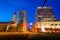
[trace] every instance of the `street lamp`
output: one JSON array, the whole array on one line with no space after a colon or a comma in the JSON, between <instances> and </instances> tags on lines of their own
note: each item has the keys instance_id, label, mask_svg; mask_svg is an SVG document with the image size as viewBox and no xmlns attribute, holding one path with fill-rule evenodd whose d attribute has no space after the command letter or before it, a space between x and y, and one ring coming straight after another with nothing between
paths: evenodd
<instances>
[{"instance_id":1,"label":"street lamp","mask_svg":"<svg viewBox=\"0 0 60 40\"><path fill-rule=\"evenodd\" d=\"M30 25L32 26L33 24L31 21Z\"/></svg>"}]
</instances>

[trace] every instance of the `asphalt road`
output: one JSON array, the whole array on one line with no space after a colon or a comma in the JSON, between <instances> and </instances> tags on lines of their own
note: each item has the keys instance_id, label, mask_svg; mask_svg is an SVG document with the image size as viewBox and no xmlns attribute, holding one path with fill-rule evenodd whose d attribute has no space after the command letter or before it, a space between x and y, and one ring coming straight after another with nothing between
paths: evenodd
<instances>
[{"instance_id":1,"label":"asphalt road","mask_svg":"<svg viewBox=\"0 0 60 40\"><path fill-rule=\"evenodd\" d=\"M59 39L60 40L60 34L56 33L35 33L29 32L25 33L24 31L24 33L18 32L0 32L0 40L58 40Z\"/></svg>"}]
</instances>

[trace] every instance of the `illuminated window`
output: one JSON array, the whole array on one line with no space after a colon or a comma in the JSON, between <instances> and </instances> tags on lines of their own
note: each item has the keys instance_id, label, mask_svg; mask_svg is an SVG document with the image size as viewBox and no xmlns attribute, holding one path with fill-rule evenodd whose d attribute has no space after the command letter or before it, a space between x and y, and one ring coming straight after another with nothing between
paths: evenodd
<instances>
[{"instance_id":1,"label":"illuminated window","mask_svg":"<svg viewBox=\"0 0 60 40\"><path fill-rule=\"evenodd\" d=\"M60 25L60 24L59 23L59 25Z\"/></svg>"},{"instance_id":2,"label":"illuminated window","mask_svg":"<svg viewBox=\"0 0 60 40\"><path fill-rule=\"evenodd\" d=\"M53 26L53 24L50 25Z\"/></svg>"},{"instance_id":3,"label":"illuminated window","mask_svg":"<svg viewBox=\"0 0 60 40\"><path fill-rule=\"evenodd\" d=\"M54 25L57 26L57 24Z\"/></svg>"}]
</instances>

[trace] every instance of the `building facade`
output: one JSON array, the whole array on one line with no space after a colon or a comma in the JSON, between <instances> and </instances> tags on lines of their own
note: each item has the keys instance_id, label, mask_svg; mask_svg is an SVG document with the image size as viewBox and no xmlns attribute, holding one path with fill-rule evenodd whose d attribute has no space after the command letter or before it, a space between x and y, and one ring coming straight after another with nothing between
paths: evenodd
<instances>
[{"instance_id":1,"label":"building facade","mask_svg":"<svg viewBox=\"0 0 60 40\"><path fill-rule=\"evenodd\" d=\"M18 13L18 19L17 17L18 25L18 31L26 31L27 29L27 25L26 27L27 23L26 16L26 11L22 10L19 10Z\"/></svg>"},{"instance_id":2,"label":"building facade","mask_svg":"<svg viewBox=\"0 0 60 40\"><path fill-rule=\"evenodd\" d=\"M46 21L55 21L56 19L55 15L54 17L54 11L53 13L52 7L42 7L44 8L40 7L37 7L36 13L37 15L36 16L36 20L39 21L43 21L41 22Z\"/></svg>"},{"instance_id":3,"label":"building facade","mask_svg":"<svg viewBox=\"0 0 60 40\"><path fill-rule=\"evenodd\" d=\"M36 16L35 14L36 21L35 25L32 27L32 31L35 32L60 32L60 21L57 21L56 17L54 15L54 11L53 13L52 7L42 7L44 8L40 7L37 7Z\"/></svg>"}]
</instances>

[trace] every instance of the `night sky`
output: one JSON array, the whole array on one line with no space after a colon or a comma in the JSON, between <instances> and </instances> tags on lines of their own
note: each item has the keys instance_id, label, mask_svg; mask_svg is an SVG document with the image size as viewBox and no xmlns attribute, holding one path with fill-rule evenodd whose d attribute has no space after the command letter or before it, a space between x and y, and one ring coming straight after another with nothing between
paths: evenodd
<instances>
[{"instance_id":1,"label":"night sky","mask_svg":"<svg viewBox=\"0 0 60 40\"><path fill-rule=\"evenodd\" d=\"M36 9L38 6L42 6L42 5L44 1L45 0L0 0L0 22L9 22L11 20L14 13L16 10L16 14L18 14L18 10L26 10L27 12L27 21L28 23L36 21L35 20L35 15L34 17L36 10ZM55 13L56 18L60 18L60 0L47 0L45 6L49 6L53 7L54 15Z\"/></svg>"}]
</instances>

